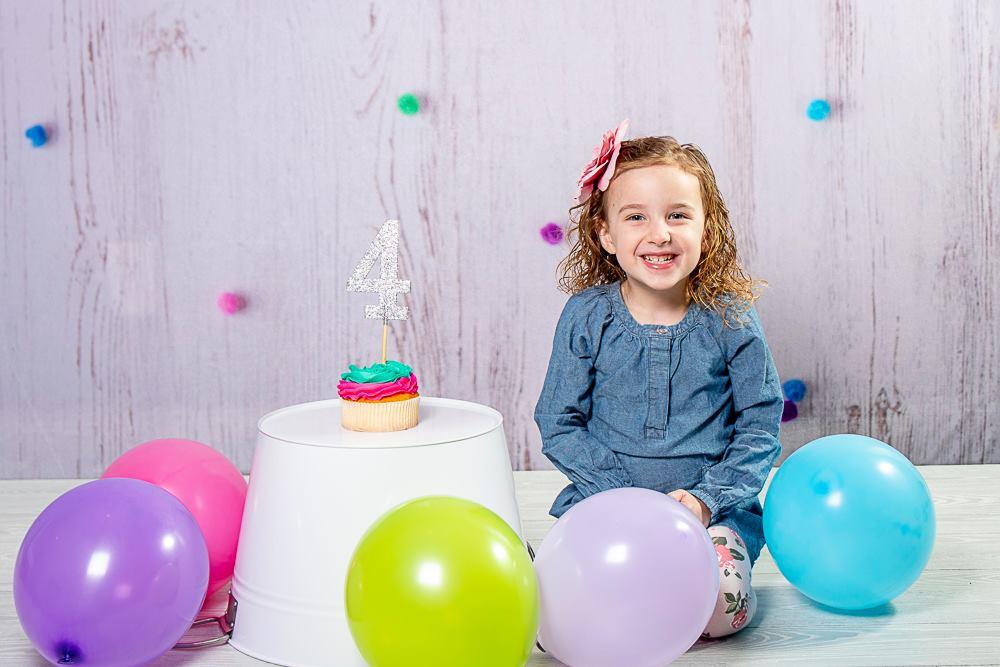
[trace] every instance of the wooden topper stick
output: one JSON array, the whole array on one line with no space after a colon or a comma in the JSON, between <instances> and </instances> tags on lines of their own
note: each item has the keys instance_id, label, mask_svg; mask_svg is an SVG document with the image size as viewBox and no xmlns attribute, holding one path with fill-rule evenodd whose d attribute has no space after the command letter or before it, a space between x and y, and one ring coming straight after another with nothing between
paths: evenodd
<instances>
[{"instance_id":1,"label":"wooden topper stick","mask_svg":"<svg viewBox=\"0 0 1000 667\"><path fill-rule=\"evenodd\" d=\"M387 317L384 321L382 340L382 364L384 365L386 362L386 346L388 326L388 320Z\"/></svg>"}]
</instances>

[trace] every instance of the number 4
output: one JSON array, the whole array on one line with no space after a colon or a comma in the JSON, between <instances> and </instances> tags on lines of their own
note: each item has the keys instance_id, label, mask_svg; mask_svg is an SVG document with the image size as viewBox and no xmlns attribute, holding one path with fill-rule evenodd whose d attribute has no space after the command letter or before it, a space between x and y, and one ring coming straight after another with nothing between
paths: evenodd
<instances>
[{"instance_id":1,"label":"number 4","mask_svg":"<svg viewBox=\"0 0 1000 667\"><path fill-rule=\"evenodd\" d=\"M398 258L399 224L398 220L387 220L381 227L376 237L355 269L347 284L347 291L379 293L379 305L366 305L366 318L389 320L408 320L408 308L396 302L398 294L410 293L410 280L398 280ZM367 278L373 267L376 259L381 256L380 278L374 280Z\"/></svg>"}]
</instances>

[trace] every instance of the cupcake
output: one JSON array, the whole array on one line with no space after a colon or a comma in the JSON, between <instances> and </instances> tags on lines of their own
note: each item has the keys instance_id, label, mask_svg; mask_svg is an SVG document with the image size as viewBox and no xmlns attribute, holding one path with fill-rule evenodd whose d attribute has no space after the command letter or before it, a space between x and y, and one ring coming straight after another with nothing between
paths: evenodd
<instances>
[{"instance_id":1,"label":"cupcake","mask_svg":"<svg viewBox=\"0 0 1000 667\"><path fill-rule=\"evenodd\" d=\"M341 400L342 427L356 431L383 432L405 430L416 426L419 420L418 411L419 396L417 379L408 366L397 361L390 360L383 364L375 364L365 368L349 365L350 371L342 374L338 389Z\"/></svg>"}]
</instances>

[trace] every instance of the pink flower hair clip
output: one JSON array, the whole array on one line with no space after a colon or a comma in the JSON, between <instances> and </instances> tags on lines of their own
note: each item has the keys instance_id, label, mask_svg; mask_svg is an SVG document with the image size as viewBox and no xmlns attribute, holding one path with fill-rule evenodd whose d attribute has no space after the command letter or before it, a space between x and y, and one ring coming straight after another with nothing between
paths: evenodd
<instances>
[{"instance_id":1,"label":"pink flower hair clip","mask_svg":"<svg viewBox=\"0 0 1000 667\"><path fill-rule=\"evenodd\" d=\"M605 133L600 144L594 150L591 160L584 169L578 181L579 190L577 196L578 203L584 203L593 192L595 184L600 191L606 191L614 174L617 160L620 152L621 144L628 129L629 119L624 119L618 127Z\"/></svg>"}]
</instances>

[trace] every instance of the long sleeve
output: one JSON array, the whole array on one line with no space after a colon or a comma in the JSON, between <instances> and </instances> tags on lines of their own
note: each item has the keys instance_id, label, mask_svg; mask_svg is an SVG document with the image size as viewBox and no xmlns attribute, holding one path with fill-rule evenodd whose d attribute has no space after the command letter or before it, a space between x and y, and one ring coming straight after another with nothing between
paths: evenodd
<instances>
[{"instance_id":1,"label":"long sleeve","mask_svg":"<svg viewBox=\"0 0 1000 667\"><path fill-rule=\"evenodd\" d=\"M743 327L733 330L724 328L719 345L726 357L732 388L733 407L735 414L734 434L720 461L707 468L702 479L690 492L704 502L712 512L711 525L724 513L760 492L775 461L780 453L779 431L783 402L779 377L772 357L765 340L763 328L755 309L751 307Z\"/></svg>"},{"instance_id":2,"label":"long sleeve","mask_svg":"<svg viewBox=\"0 0 1000 667\"><path fill-rule=\"evenodd\" d=\"M576 295L567 302L556 328L551 356L543 388L534 412L534 417L542 438L542 453L571 480L583 497L613 488L632 486L632 481L615 453L589 432L588 424L591 414L591 400L595 377L594 360L603 328L610 319L610 308L597 300Z\"/></svg>"}]
</instances>

